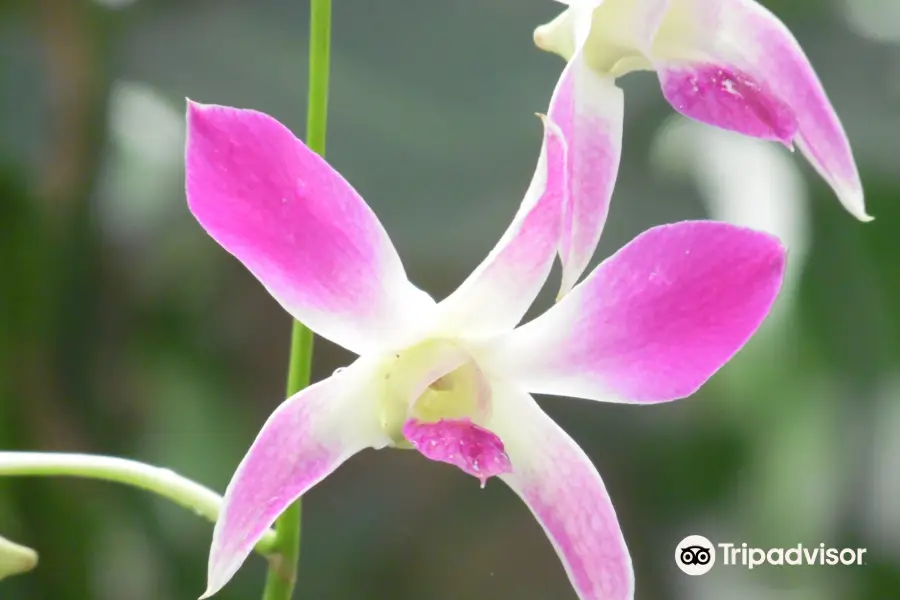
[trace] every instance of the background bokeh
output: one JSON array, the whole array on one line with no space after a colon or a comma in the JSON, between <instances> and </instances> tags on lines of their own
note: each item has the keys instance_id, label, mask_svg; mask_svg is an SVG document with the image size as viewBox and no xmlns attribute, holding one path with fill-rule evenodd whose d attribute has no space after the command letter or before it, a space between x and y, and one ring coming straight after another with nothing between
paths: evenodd
<instances>
[{"instance_id":1,"label":"background bokeh","mask_svg":"<svg viewBox=\"0 0 900 600\"><path fill-rule=\"evenodd\" d=\"M900 597L900 165L900 4L895 0L770 0L765 2L793 29L817 68L853 142L874 223L861 224L849 216L801 158L775 145L745 140L673 117L650 73L626 77L625 154L599 258L654 224L709 215L776 231L792 249L789 280L775 312L756 338L693 399L645 408L546 397L541 403L582 445L605 477L633 554L639 600L699 599L888 600ZM295 0L1 0L0 25L0 448L95 452L131 457L169 467L221 491L267 415L283 398L290 319L243 268L205 235L186 209L183 188L184 99L256 108L303 132L306 84L307 2ZM563 61L534 49L530 32L561 8L548 0L458 0L450 2L336 0L328 157L379 213L415 281L438 298L452 290L489 250L517 208L536 161L541 126L532 113L545 109ZM575 599L552 548L523 504L498 481L481 490L474 479L408 452L370 451L359 455L307 495L297 599ZM38 549L42 561L37 571L0 582L2 600L189 600L202 592L211 526L186 511L130 489L85 480L0 480L0 535ZM762 547L804 544L869 548L864 567L718 569L693 579L675 569L675 543L690 533ZM254 556L219 598L258 598L264 563ZM313 374L321 379L351 357L319 339Z\"/></svg>"}]
</instances>

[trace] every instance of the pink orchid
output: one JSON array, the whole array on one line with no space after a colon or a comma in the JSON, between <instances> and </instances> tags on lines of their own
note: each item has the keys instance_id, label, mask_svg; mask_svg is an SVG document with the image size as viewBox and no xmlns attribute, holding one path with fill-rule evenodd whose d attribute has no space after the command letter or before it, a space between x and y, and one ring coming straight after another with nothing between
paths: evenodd
<instances>
[{"instance_id":1,"label":"pink orchid","mask_svg":"<svg viewBox=\"0 0 900 600\"><path fill-rule=\"evenodd\" d=\"M552 96L549 117L561 127L569 147L570 209L561 249L564 272L561 294L568 291L586 267L599 239L618 169L622 138L623 94L615 79L635 70L656 70L665 99L680 113L699 121L757 138L780 141L792 150L794 142L836 193L844 207L860 221L872 220L865 210L863 190L847 136L814 71L795 38L777 17L753 0L574 0L561 2L570 6L553 21L534 30L537 46L560 55L568 61Z\"/></svg>"},{"instance_id":2,"label":"pink orchid","mask_svg":"<svg viewBox=\"0 0 900 600\"><path fill-rule=\"evenodd\" d=\"M349 367L287 399L268 419L230 482L212 540L206 597L225 586L271 523L288 505L356 453L366 448L412 448L431 460L452 464L483 482L496 475L524 500L548 535L581 599L619 600L633 597L631 561L612 505L599 474L577 444L540 409L531 392L648 405L691 395L739 349L763 321L780 288L786 254L779 241L766 234L717 222L686 222L649 229L603 263L583 282L539 318L516 328L549 274L557 250L564 206L566 147L559 129L547 119L538 167L515 220L489 256L455 292L438 304L409 282L394 246L369 206L342 177L273 118L254 111L190 103L188 111L187 192L190 208L207 233L243 263L289 313L320 335L360 355Z\"/></svg>"}]
</instances>

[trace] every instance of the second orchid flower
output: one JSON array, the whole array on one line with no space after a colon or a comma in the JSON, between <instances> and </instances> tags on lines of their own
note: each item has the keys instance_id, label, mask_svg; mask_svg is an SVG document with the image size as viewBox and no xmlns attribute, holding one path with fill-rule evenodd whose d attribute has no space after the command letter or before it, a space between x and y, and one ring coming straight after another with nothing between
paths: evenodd
<instances>
[{"instance_id":1,"label":"second orchid flower","mask_svg":"<svg viewBox=\"0 0 900 600\"><path fill-rule=\"evenodd\" d=\"M569 7L553 21L536 29L535 40L540 48L559 54L568 61L552 96L549 115L562 129L572 158L568 166L569 205L560 253L564 267L561 295L572 287L585 269L601 234L618 169L622 139L623 97L614 80L635 70L651 70L657 73L664 96L677 111L698 121L753 137L781 142L792 149L795 143L821 176L831 185L845 209L862 221L872 220L865 210L863 190L847 136L816 74L796 39L779 19L754 0L562 0Z\"/></svg>"}]
</instances>

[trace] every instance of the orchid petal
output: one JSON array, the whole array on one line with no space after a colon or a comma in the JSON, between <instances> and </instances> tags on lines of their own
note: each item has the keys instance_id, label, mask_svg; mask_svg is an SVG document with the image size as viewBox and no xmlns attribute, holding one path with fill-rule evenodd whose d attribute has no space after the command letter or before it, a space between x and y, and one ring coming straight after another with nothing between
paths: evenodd
<instances>
[{"instance_id":1,"label":"orchid petal","mask_svg":"<svg viewBox=\"0 0 900 600\"><path fill-rule=\"evenodd\" d=\"M544 117L544 139L536 171L519 210L512 223L493 250L457 290L439 304L440 320L444 327L460 333L488 334L511 330L520 321L544 284L556 255L565 196L565 142L558 127Z\"/></svg>"},{"instance_id":2,"label":"orchid petal","mask_svg":"<svg viewBox=\"0 0 900 600\"><path fill-rule=\"evenodd\" d=\"M213 595L229 581L270 525L290 504L357 452L369 447L382 448L390 442L381 428L377 412L377 403L364 401L377 383L375 365L360 359L351 366L287 399L268 419L235 473L226 490L221 514L214 530L208 568L208 586L203 598Z\"/></svg>"},{"instance_id":3,"label":"orchid petal","mask_svg":"<svg viewBox=\"0 0 900 600\"><path fill-rule=\"evenodd\" d=\"M560 243L560 254L563 270L559 298L569 292L586 268L595 250L607 218L609 205L617 175L621 154L624 101L622 90L615 85L613 75L601 73L588 65L587 48L592 26L592 13L602 2L576 2L548 24L539 27L534 31L535 42L540 48L557 53L567 59L567 64L557 83L550 102L549 116L562 130L567 145L567 200Z\"/></svg>"},{"instance_id":4,"label":"orchid petal","mask_svg":"<svg viewBox=\"0 0 900 600\"><path fill-rule=\"evenodd\" d=\"M603 4L604 0L556 0L556 1L569 7L565 12L570 13L573 32L574 45L571 54L577 54L585 44L590 34L592 15L594 10Z\"/></svg>"},{"instance_id":5,"label":"orchid petal","mask_svg":"<svg viewBox=\"0 0 900 600\"><path fill-rule=\"evenodd\" d=\"M738 351L765 319L781 287L786 252L775 236L718 222L694 221L656 227L643 233L603 263L580 285L542 316L518 329L485 351L493 369L500 369L531 392L619 402L656 403L690 396Z\"/></svg>"},{"instance_id":6,"label":"orchid petal","mask_svg":"<svg viewBox=\"0 0 900 600\"><path fill-rule=\"evenodd\" d=\"M535 45L542 50L556 54L569 62L576 53L576 37L582 35L585 27L580 19L576 20L576 16L581 14L569 8L563 11L551 21L535 28L533 35ZM586 30L590 33L589 25ZM582 49L585 44L581 44Z\"/></svg>"},{"instance_id":7,"label":"orchid petal","mask_svg":"<svg viewBox=\"0 0 900 600\"><path fill-rule=\"evenodd\" d=\"M622 92L611 77L605 77L587 66L580 51L568 63L561 76L551 99L549 117L559 126L566 140L567 152L567 202L560 245L560 253L563 269L560 297L569 292L586 268L595 250L605 224L620 162L624 113L624 100Z\"/></svg>"},{"instance_id":8,"label":"orchid petal","mask_svg":"<svg viewBox=\"0 0 900 600\"><path fill-rule=\"evenodd\" d=\"M792 34L774 14L753 0L640 0L645 6L672 5L650 44L646 36L651 28L642 28L643 45L651 47L651 58L659 73L664 94L675 109L692 118L754 137L781 141L789 146L795 142L817 171L832 187L847 210L861 221L872 220L865 210L863 190L847 136L809 60Z\"/></svg>"},{"instance_id":9,"label":"orchid petal","mask_svg":"<svg viewBox=\"0 0 900 600\"><path fill-rule=\"evenodd\" d=\"M778 141L791 149L793 140L798 131L798 119L792 108L781 99L761 81L735 67L714 63L683 63L656 64L664 97L681 114L707 124L765 140Z\"/></svg>"},{"instance_id":10,"label":"orchid petal","mask_svg":"<svg viewBox=\"0 0 900 600\"><path fill-rule=\"evenodd\" d=\"M496 404L492 427L504 441L513 471L499 476L523 500L542 526L562 562L572 584L581 600L632 600L634 592L634 579L631 561L615 512L600 475L585 454L573 440L543 412L531 396L521 391L495 386Z\"/></svg>"},{"instance_id":11,"label":"orchid petal","mask_svg":"<svg viewBox=\"0 0 900 600\"><path fill-rule=\"evenodd\" d=\"M567 2L569 9L572 13L573 17L574 55L579 55L587 42L591 31L593 11L604 2L602 0L579 0L581 1Z\"/></svg>"},{"instance_id":12,"label":"orchid petal","mask_svg":"<svg viewBox=\"0 0 900 600\"><path fill-rule=\"evenodd\" d=\"M251 271L286 310L317 333L357 353L386 346L414 326L413 321L434 303L409 283L399 257L383 227L361 197L337 172L273 118L255 111L189 103L188 107L187 192L190 209L207 232Z\"/></svg>"}]
</instances>

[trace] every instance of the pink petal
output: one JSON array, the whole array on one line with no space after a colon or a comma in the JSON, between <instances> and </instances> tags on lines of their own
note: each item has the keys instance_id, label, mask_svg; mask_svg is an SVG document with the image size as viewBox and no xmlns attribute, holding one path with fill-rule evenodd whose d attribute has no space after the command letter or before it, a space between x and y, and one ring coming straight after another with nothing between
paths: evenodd
<instances>
[{"instance_id":1,"label":"pink petal","mask_svg":"<svg viewBox=\"0 0 900 600\"><path fill-rule=\"evenodd\" d=\"M317 333L353 351L358 352L383 347L410 327L412 322L432 301L409 283L397 253L379 221L356 191L335 171L275 119L255 111L190 103L188 107L187 194L191 210L207 232L251 271L286 310Z\"/></svg>"},{"instance_id":2,"label":"pink petal","mask_svg":"<svg viewBox=\"0 0 900 600\"><path fill-rule=\"evenodd\" d=\"M781 142L790 148L798 127L797 118L792 109L761 82L733 67L697 63L671 64L659 66L658 71L664 96L674 108L684 115L705 123L754 137Z\"/></svg>"},{"instance_id":3,"label":"pink petal","mask_svg":"<svg viewBox=\"0 0 900 600\"><path fill-rule=\"evenodd\" d=\"M573 440L546 415L529 395L520 391L507 389L498 395L495 415L491 425L505 442L513 468L512 472L500 476L525 502L548 536L581 600L632 600L634 592L634 578L630 557L613 507L602 480L589 459Z\"/></svg>"},{"instance_id":4,"label":"pink petal","mask_svg":"<svg viewBox=\"0 0 900 600\"><path fill-rule=\"evenodd\" d=\"M872 220L865 210L862 186L849 142L842 125L806 55L792 34L782 22L763 6L749 0L730 0L724 4L720 18L724 30L729 34L744 30L751 48L756 51L754 57L757 68L765 74L773 88L796 112L799 123L798 146L822 177L832 186L847 210L859 219L865 221Z\"/></svg>"},{"instance_id":5,"label":"pink petal","mask_svg":"<svg viewBox=\"0 0 900 600\"><path fill-rule=\"evenodd\" d=\"M376 402L367 401L376 381L374 366L359 360L348 368L298 393L281 404L269 418L241 463L226 490L222 512L214 530L208 566L208 585L204 598L216 593L230 580L267 529L286 507L353 455L366 447L383 447L388 441L380 426Z\"/></svg>"},{"instance_id":6,"label":"pink petal","mask_svg":"<svg viewBox=\"0 0 900 600\"><path fill-rule=\"evenodd\" d=\"M620 161L624 110L623 94L611 77L604 77L586 65L581 53L577 53L567 65L558 83L551 100L549 116L560 128L566 138L568 197L560 246L563 273L560 296L566 294L575 284L587 266L595 250L605 223Z\"/></svg>"},{"instance_id":7,"label":"pink petal","mask_svg":"<svg viewBox=\"0 0 900 600\"><path fill-rule=\"evenodd\" d=\"M781 287L786 252L775 236L719 222L694 221L656 227L643 233L603 263L581 284L545 314L515 331L489 350L490 361L531 392L612 401L650 403L673 400L691 395L738 351L764 320Z\"/></svg>"},{"instance_id":8,"label":"pink petal","mask_svg":"<svg viewBox=\"0 0 900 600\"><path fill-rule=\"evenodd\" d=\"M796 39L782 22L768 10L753 0L670 0L639 0L657 11L660 5L670 3L674 17L665 21L659 30L659 38L666 43L653 44L653 58L659 69L664 93L676 109L693 118L755 137L780 140L788 144L793 140L824 179L832 186L845 208L860 220L872 220L865 210L862 186L847 136L813 68ZM684 56L699 56L706 56L690 64L686 75ZM701 100L697 93L691 94L694 82L707 97ZM715 97L721 102L718 110L712 107Z\"/></svg>"},{"instance_id":9,"label":"pink petal","mask_svg":"<svg viewBox=\"0 0 900 600\"><path fill-rule=\"evenodd\" d=\"M510 460L505 451L503 443L498 436L465 418L463 419L443 419L437 422L427 423L411 419L404 424L403 433L407 440L422 454L429 459L450 464L479 479L483 488L489 477L511 472Z\"/></svg>"},{"instance_id":10,"label":"pink petal","mask_svg":"<svg viewBox=\"0 0 900 600\"><path fill-rule=\"evenodd\" d=\"M459 288L439 305L440 319L446 327L458 332L488 334L512 329L521 319L544 284L556 255L565 193L564 173L566 156L565 143L558 128L548 120L544 118L544 138L538 165L518 213L512 223L493 250Z\"/></svg>"}]
</instances>

